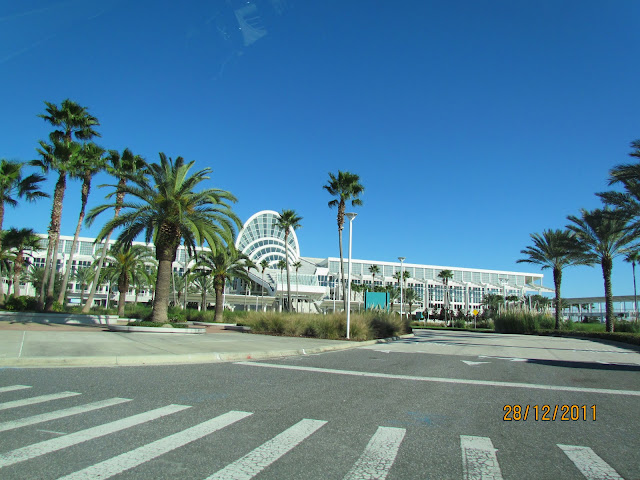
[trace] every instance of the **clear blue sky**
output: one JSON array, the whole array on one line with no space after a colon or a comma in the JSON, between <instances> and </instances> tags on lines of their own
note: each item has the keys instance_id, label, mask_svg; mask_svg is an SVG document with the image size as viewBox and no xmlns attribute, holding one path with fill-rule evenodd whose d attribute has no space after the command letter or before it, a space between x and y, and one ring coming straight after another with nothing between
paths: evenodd
<instances>
[{"instance_id":1,"label":"clear blue sky","mask_svg":"<svg viewBox=\"0 0 640 480\"><path fill-rule=\"evenodd\" d=\"M37 140L46 138L50 127L35 115L44 112L44 100L58 104L67 97L85 106L101 121L102 147L121 150L126 147L154 162L161 151L213 168L212 186L229 190L239 198L235 210L243 221L261 209L295 209L304 219L298 232L302 256L338 256L336 212L326 207L330 197L322 188L331 172L346 170L359 174L366 190L354 224L354 258L392 261L402 254L407 262L520 271L540 271L534 266L515 264L532 233L565 226L567 215L601 205L594 192L606 190L609 168L628 161L629 142L640 137L640 28L640 4L637 0L437 1L412 0L399 2L261 0L257 1L24 0L4 3L0 11L1 157L20 160L35 159ZM601 268L566 269L562 288L565 296L603 295ZM5 225L47 230L50 213L50 200L7 211ZM63 234L73 235L79 204L79 182L70 182L64 206ZM614 294L632 294L631 266L618 261L614 267ZM106 191L94 187L90 204L102 203ZM545 286L553 284L550 272L545 271ZM95 235L97 228L83 230L85 236ZM46 187L53 191L54 177Z\"/></svg>"}]
</instances>

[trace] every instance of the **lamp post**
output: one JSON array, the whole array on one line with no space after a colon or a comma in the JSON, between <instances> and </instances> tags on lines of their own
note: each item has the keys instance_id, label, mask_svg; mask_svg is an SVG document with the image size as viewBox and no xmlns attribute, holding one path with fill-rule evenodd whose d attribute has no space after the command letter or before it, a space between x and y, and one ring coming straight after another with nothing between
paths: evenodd
<instances>
[{"instance_id":1,"label":"lamp post","mask_svg":"<svg viewBox=\"0 0 640 480\"><path fill-rule=\"evenodd\" d=\"M350 340L350 308L351 290L351 286L352 246L352 234L353 228L352 223L354 219L357 215L356 213L344 213L349 219L349 241L348 264L347 293L347 327L346 338Z\"/></svg>"},{"instance_id":2,"label":"lamp post","mask_svg":"<svg viewBox=\"0 0 640 480\"><path fill-rule=\"evenodd\" d=\"M398 257L398 258L401 263L400 287L400 310L401 320L403 317L403 267L403 263L405 259L405 257Z\"/></svg>"}]
</instances>

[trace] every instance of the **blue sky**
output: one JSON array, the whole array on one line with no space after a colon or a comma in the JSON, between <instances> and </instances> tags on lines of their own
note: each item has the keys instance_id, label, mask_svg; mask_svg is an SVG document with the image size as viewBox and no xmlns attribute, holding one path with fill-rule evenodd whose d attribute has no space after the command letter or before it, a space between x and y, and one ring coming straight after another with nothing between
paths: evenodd
<instances>
[{"instance_id":1,"label":"blue sky","mask_svg":"<svg viewBox=\"0 0 640 480\"><path fill-rule=\"evenodd\" d=\"M38 139L45 139L51 128L36 115L44 111L44 100L57 103L68 97L86 107L101 121L99 145L112 149L128 148L154 162L160 151L213 168L211 186L231 191L239 200L234 209L243 221L261 209L294 209L304 218L298 234L302 256L338 256L336 212L326 207L330 197L322 188L331 172L346 170L359 174L366 190L354 224L353 257L392 261L403 255L408 263L538 272L538 267L516 263L531 233L567 225L566 216L601 205L594 193L606 189L609 168L628 161L629 143L640 136L639 2L635 0L599 1L413 1L397 2L261 0L253 2L228 0L193 1L101 0L23 1L5 5L0 15L1 157L20 160L34 159ZM601 268L567 268L563 280L563 296L603 295ZM50 215L50 200L7 211L4 224L46 232ZM79 206L79 182L70 182L64 204L62 233L73 235ZM632 294L631 266L618 261L614 267L614 294ZM102 204L106 191L94 187L90 205ZM83 236L94 236L98 227L83 230ZM545 285L552 286L551 273L545 270ZM53 191L54 177L45 188ZM93 185L108 181L100 176Z\"/></svg>"}]
</instances>

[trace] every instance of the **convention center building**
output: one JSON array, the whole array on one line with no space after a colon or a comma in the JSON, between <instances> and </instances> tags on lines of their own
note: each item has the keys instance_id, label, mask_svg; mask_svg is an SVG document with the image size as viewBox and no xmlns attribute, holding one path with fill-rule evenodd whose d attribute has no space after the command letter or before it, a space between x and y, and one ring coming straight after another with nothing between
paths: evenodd
<instances>
[{"instance_id":1,"label":"convention center building","mask_svg":"<svg viewBox=\"0 0 640 480\"><path fill-rule=\"evenodd\" d=\"M224 294L225 307L234 310L281 310L287 297L287 274L280 261L285 259L285 247L289 254L289 272L293 307L298 311L317 313L324 313L343 310L340 271L340 259L335 257L302 257L296 232L291 230L286 246L284 232L276 226L280 215L277 211L265 210L252 215L244 224L236 239L235 246L252 260L258 267L249 271L250 282L235 278L229 279ZM415 290L419 302L411 305L411 312L438 311L445 306L445 288L449 290L448 301L450 310L460 310L468 314L482 309L482 300L485 294L514 295L537 294L554 291L543 286L543 274L408 263L406 262L351 259L352 285L367 285L369 291L378 286L398 285L398 272L406 277L403 288ZM92 264L102 251L103 245L90 238L80 238L76 246L72 266L74 270ZM213 308L216 296L212 289L208 291L204 305L195 285L191 285L187 290L186 296L174 288L172 302L199 308ZM117 285L107 283L98 287L94 302L101 305L114 304L118 299ZM174 278L182 276L196 261L187 255L186 249L180 246L173 266ZM60 236L57 265L59 271L63 271L71 253L73 237ZM80 303L87 295L87 286L71 280L67 296L69 303ZM126 302L148 302L153 299L150 287L132 287L127 296ZM42 250L33 253L35 266L44 266L47 246L47 236L42 235ZM351 308L356 311L364 307L364 293L359 291L351 294ZM450 270L453 274L446 287L438 276L442 270ZM22 291L29 295L36 294L31 285L23 284ZM269 264L264 270L260 266L264 259ZM410 305L404 304L404 312L408 311ZM393 309L400 310L397 301ZM345 276L348 271L345 257Z\"/></svg>"}]
</instances>

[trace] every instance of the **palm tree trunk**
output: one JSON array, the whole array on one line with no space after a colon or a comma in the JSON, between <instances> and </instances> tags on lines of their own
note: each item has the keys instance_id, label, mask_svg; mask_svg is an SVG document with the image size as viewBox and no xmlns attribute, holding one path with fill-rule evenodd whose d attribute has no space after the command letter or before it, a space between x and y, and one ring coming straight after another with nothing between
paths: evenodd
<instances>
[{"instance_id":1,"label":"palm tree trunk","mask_svg":"<svg viewBox=\"0 0 640 480\"><path fill-rule=\"evenodd\" d=\"M636 287L636 283L635 266L636 266L635 262L632 262L633 277L634 289L634 298L635 314L635 318L636 324L638 321L638 307L637 300Z\"/></svg>"},{"instance_id":2,"label":"palm tree trunk","mask_svg":"<svg viewBox=\"0 0 640 480\"><path fill-rule=\"evenodd\" d=\"M128 291L128 282L126 278L120 280L118 284L119 294L118 305L118 309L117 313L119 317L125 317L125 309L126 295Z\"/></svg>"},{"instance_id":3,"label":"palm tree trunk","mask_svg":"<svg viewBox=\"0 0 640 480\"><path fill-rule=\"evenodd\" d=\"M164 255L158 262L158 266L156 284L153 301L153 307L151 321L162 323L167 323L168 319L168 304L170 293L170 284L172 265L172 260L166 258Z\"/></svg>"},{"instance_id":4,"label":"palm tree trunk","mask_svg":"<svg viewBox=\"0 0 640 480\"><path fill-rule=\"evenodd\" d=\"M61 173L55 187L50 229L49 230L49 251L51 255L45 267L45 273L43 281L43 286L42 293L44 293L44 279L48 278L48 282L46 290L46 297L40 299L44 304L45 311L50 311L53 303L53 299L55 279L57 271L57 259L60 231L61 220L63 204L63 200L66 186L66 173ZM50 270L46 271L47 265Z\"/></svg>"},{"instance_id":5,"label":"palm tree trunk","mask_svg":"<svg viewBox=\"0 0 640 480\"><path fill-rule=\"evenodd\" d=\"M606 317L606 332L614 332L614 317L613 304L611 280L612 266L612 259L607 257L603 257L601 262L604 281L605 299L606 309L605 307Z\"/></svg>"},{"instance_id":6,"label":"palm tree trunk","mask_svg":"<svg viewBox=\"0 0 640 480\"><path fill-rule=\"evenodd\" d=\"M91 289L87 300L82 309L82 313L88 313L93 304L94 299L97 288L101 270L103 266L106 255L107 255L108 247L112 232L109 232L106 238L96 270L94 280L91 285ZM122 179L119 179L118 183L114 213L114 218L118 217L122 207L125 195L121 190L126 184L126 180Z\"/></svg>"},{"instance_id":7,"label":"palm tree trunk","mask_svg":"<svg viewBox=\"0 0 640 480\"><path fill-rule=\"evenodd\" d=\"M14 293L14 297L19 297L20 295L19 277L23 269L24 259L24 252L21 248L17 253L14 265L14 283L13 287Z\"/></svg>"},{"instance_id":8,"label":"palm tree trunk","mask_svg":"<svg viewBox=\"0 0 640 480\"><path fill-rule=\"evenodd\" d=\"M219 323L223 322L223 311L224 307L223 303L223 299L224 277L220 283L220 279L215 279L215 296L216 300L215 305L215 309L214 322Z\"/></svg>"},{"instance_id":9,"label":"palm tree trunk","mask_svg":"<svg viewBox=\"0 0 640 480\"><path fill-rule=\"evenodd\" d=\"M289 265L288 242L288 237L289 233L288 229L285 233L285 255L287 275L287 303L288 301L287 312L291 312L291 299L290 276Z\"/></svg>"},{"instance_id":10,"label":"palm tree trunk","mask_svg":"<svg viewBox=\"0 0 640 480\"><path fill-rule=\"evenodd\" d=\"M558 268L554 268L553 273L554 278L555 294L556 299L555 324L555 329L556 331L560 329L561 309L561 288L562 274L562 270Z\"/></svg>"},{"instance_id":11,"label":"palm tree trunk","mask_svg":"<svg viewBox=\"0 0 640 480\"><path fill-rule=\"evenodd\" d=\"M69 257L63 278L61 290L58 297L58 302L63 305L66 294L67 286L72 268L74 255L85 214L86 207L90 190L91 176L86 174L83 176L83 183L81 191L81 209L79 215L77 226L75 232Z\"/></svg>"}]
</instances>

